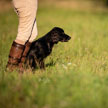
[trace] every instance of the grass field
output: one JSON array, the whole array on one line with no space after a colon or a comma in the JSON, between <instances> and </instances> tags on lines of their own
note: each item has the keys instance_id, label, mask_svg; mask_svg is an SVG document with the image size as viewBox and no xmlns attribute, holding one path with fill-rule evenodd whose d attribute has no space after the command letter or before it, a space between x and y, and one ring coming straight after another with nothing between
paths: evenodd
<instances>
[{"instance_id":1,"label":"grass field","mask_svg":"<svg viewBox=\"0 0 108 108\"><path fill-rule=\"evenodd\" d=\"M12 42L16 38L17 28L18 22L17 17L13 10L11 9L5 12L0 12L0 108L108 108L108 13L104 12L94 12L75 10L61 8L57 8L52 6L42 7L40 5L38 12L37 19L39 34L38 38L42 36L50 30L55 26L62 27L66 33L70 35L73 38L67 43L60 43L55 46L52 53L46 60L46 71L36 70L34 75L31 71L23 74L24 75L20 75L15 71L11 73L5 71L5 67L7 62L9 50L11 46Z\"/></svg>"}]
</instances>

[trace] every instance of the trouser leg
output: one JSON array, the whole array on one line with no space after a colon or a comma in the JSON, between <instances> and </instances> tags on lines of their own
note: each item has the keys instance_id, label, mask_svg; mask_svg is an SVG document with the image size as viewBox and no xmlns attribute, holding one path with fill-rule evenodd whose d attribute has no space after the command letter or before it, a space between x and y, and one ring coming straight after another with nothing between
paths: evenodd
<instances>
[{"instance_id":1,"label":"trouser leg","mask_svg":"<svg viewBox=\"0 0 108 108\"><path fill-rule=\"evenodd\" d=\"M19 21L18 31L17 36L15 41L12 45L9 56L8 65L7 63L7 68L11 68L10 69L14 68L14 64L15 65L19 66L17 65L20 64L20 61L24 61L24 57L22 60L22 56L26 56L26 55L28 52L30 47L30 43L26 43L30 40L32 42L37 35L37 29L36 22L35 18L36 20L37 4L37 0L13 0L13 3L15 8L18 15Z\"/></svg>"},{"instance_id":2,"label":"trouser leg","mask_svg":"<svg viewBox=\"0 0 108 108\"><path fill-rule=\"evenodd\" d=\"M16 10L18 14L19 21L18 30L17 36L15 41L22 41L22 43L26 43L30 38L30 42L31 40L32 42L37 35L37 28L35 20L36 19L37 5L37 0L13 0L13 3Z\"/></svg>"}]
</instances>

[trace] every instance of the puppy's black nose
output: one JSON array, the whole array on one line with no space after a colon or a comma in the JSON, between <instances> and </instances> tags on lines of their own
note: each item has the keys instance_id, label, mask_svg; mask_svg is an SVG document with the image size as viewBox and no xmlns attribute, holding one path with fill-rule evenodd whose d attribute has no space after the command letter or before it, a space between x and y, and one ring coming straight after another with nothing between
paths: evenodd
<instances>
[{"instance_id":1,"label":"puppy's black nose","mask_svg":"<svg viewBox=\"0 0 108 108\"><path fill-rule=\"evenodd\" d=\"M71 38L69 35L67 39L70 40Z\"/></svg>"}]
</instances>

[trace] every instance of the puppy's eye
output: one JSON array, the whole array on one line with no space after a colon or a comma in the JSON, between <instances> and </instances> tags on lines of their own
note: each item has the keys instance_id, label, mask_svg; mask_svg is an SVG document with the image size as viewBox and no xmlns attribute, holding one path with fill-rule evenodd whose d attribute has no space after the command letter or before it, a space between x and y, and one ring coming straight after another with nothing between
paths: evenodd
<instances>
[{"instance_id":1,"label":"puppy's eye","mask_svg":"<svg viewBox=\"0 0 108 108\"><path fill-rule=\"evenodd\" d=\"M55 33L52 35L56 36L59 34L57 33Z\"/></svg>"}]
</instances>

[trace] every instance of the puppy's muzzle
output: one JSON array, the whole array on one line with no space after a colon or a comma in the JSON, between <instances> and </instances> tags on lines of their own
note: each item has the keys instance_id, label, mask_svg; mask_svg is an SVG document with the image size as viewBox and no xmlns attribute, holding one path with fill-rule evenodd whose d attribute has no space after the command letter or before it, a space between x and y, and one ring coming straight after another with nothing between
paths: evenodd
<instances>
[{"instance_id":1,"label":"puppy's muzzle","mask_svg":"<svg viewBox=\"0 0 108 108\"><path fill-rule=\"evenodd\" d=\"M63 39L62 38L61 42L67 42L72 38L70 36L66 35L65 35Z\"/></svg>"}]
</instances>

